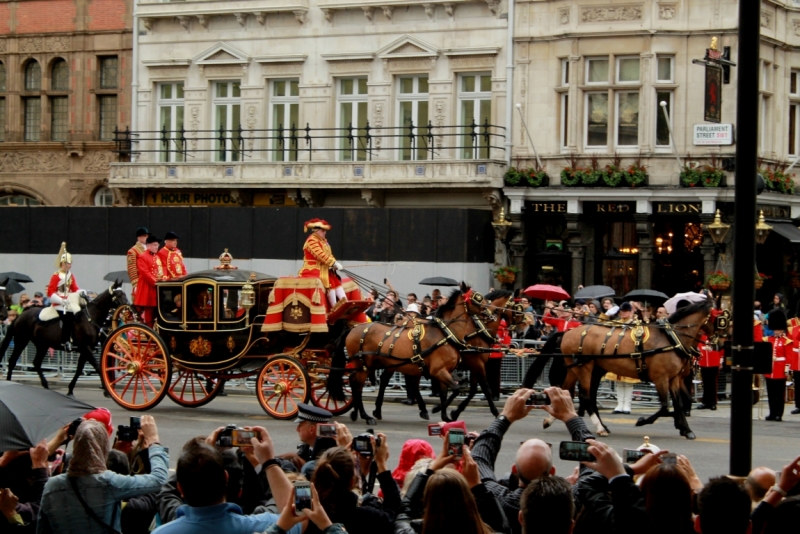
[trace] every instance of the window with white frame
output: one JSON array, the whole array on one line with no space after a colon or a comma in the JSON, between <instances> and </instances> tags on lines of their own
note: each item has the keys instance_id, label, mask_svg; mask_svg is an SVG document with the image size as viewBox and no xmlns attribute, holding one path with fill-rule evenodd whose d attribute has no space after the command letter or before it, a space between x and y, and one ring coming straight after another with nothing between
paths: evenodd
<instances>
[{"instance_id":1,"label":"window with white frame","mask_svg":"<svg viewBox=\"0 0 800 534\"><path fill-rule=\"evenodd\" d=\"M759 151L762 156L768 153L771 149L771 133L772 121L771 117L772 77L772 63L767 61L761 61L760 83L759 122Z\"/></svg>"},{"instance_id":2,"label":"window with white frame","mask_svg":"<svg viewBox=\"0 0 800 534\"><path fill-rule=\"evenodd\" d=\"M609 58L586 58L586 84L599 84L604 85L609 83Z\"/></svg>"},{"instance_id":3,"label":"window with white frame","mask_svg":"<svg viewBox=\"0 0 800 534\"><path fill-rule=\"evenodd\" d=\"M366 161L368 154L368 148L366 138L366 128L368 120L368 87L366 78L343 78L338 80L338 89L337 93L338 105L339 148L339 161Z\"/></svg>"},{"instance_id":4,"label":"window with white frame","mask_svg":"<svg viewBox=\"0 0 800 534\"><path fill-rule=\"evenodd\" d=\"M113 206L114 201L114 197L113 193L111 189L107 187L99 187L95 193L94 198L94 206Z\"/></svg>"},{"instance_id":5,"label":"window with white frame","mask_svg":"<svg viewBox=\"0 0 800 534\"><path fill-rule=\"evenodd\" d=\"M586 86L598 85L597 89L592 89L584 93L585 132L584 137L584 144L587 149L608 149L610 145L622 148L636 148L639 144L639 86L641 82L640 61L639 57L623 57L614 58L613 71L609 71L613 62L608 58L587 58L585 62L586 68Z\"/></svg>"},{"instance_id":6,"label":"window with white frame","mask_svg":"<svg viewBox=\"0 0 800 534\"><path fill-rule=\"evenodd\" d=\"M670 134L670 128L672 119L674 100L674 91L672 85L675 79L674 74L674 56L658 55L656 58L655 95L656 93L655 108L656 119L655 124L655 147L671 147ZM663 102L665 106L661 105Z\"/></svg>"},{"instance_id":7,"label":"window with white frame","mask_svg":"<svg viewBox=\"0 0 800 534\"><path fill-rule=\"evenodd\" d=\"M657 58L657 68L656 79L657 83L674 83L674 56L665 56L659 55Z\"/></svg>"},{"instance_id":8,"label":"window with white frame","mask_svg":"<svg viewBox=\"0 0 800 534\"><path fill-rule=\"evenodd\" d=\"M185 153L184 114L185 106L183 82L167 82L158 84L158 112L159 122L157 126L160 131L159 162L183 162Z\"/></svg>"},{"instance_id":9,"label":"window with white frame","mask_svg":"<svg viewBox=\"0 0 800 534\"><path fill-rule=\"evenodd\" d=\"M401 135L399 143L399 160L427 160L429 147L427 135L429 118L428 111L429 97L428 76L404 76L398 78L398 89L397 93L398 105L398 115L400 129L395 135Z\"/></svg>"},{"instance_id":10,"label":"window with white frame","mask_svg":"<svg viewBox=\"0 0 800 534\"><path fill-rule=\"evenodd\" d=\"M240 82L236 81L214 82L213 100L214 120L214 126L216 141L216 161L240 161L240 152L241 148L239 136L241 100Z\"/></svg>"},{"instance_id":11,"label":"window with white frame","mask_svg":"<svg viewBox=\"0 0 800 534\"><path fill-rule=\"evenodd\" d=\"M796 157L800 156L800 132L798 132L798 124L800 124L800 79L800 71L794 70L790 71L789 106L788 137L788 154Z\"/></svg>"},{"instance_id":12,"label":"window with white frame","mask_svg":"<svg viewBox=\"0 0 800 534\"><path fill-rule=\"evenodd\" d=\"M464 159L489 159L489 148L492 140L488 126L492 121L491 113L492 101L492 85L490 72L480 74L464 74L460 75L458 96L460 112L460 123L463 128L462 144L460 157Z\"/></svg>"},{"instance_id":13,"label":"window with white frame","mask_svg":"<svg viewBox=\"0 0 800 534\"><path fill-rule=\"evenodd\" d=\"M569 144L569 85L570 87L569 73L570 63L568 59L562 59L560 62L560 82L558 90L559 92L559 113L560 119L559 128L560 146L565 149Z\"/></svg>"},{"instance_id":14,"label":"window with white frame","mask_svg":"<svg viewBox=\"0 0 800 534\"><path fill-rule=\"evenodd\" d=\"M296 130L293 135L293 128L298 127L299 115L299 80L275 80L271 82L272 88L271 96L272 130L272 161L297 161L297 146L292 144L292 137L297 135Z\"/></svg>"}]
</instances>

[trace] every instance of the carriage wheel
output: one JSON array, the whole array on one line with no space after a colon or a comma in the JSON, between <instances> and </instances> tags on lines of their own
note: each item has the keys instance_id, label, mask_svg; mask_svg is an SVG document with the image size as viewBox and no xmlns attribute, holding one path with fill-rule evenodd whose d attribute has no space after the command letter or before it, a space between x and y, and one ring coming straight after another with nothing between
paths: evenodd
<instances>
[{"instance_id":1,"label":"carriage wheel","mask_svg":"<svg viewBox=\"0 0 800 534\"><path fill-rule=\"evenodd\" d=\"M310 394L310 379L305 369L296 359L286 356L277 356L267 361L257 377L257 392L259 401L263 409L275 419L286 420L294 418L299 410L298 404L308 402Z\"/></svg>"},{"instance_id":2,"label":"carriage wheel","mask_svg":"<svg viewBox=\"0 0 800 534\"><path fill-rule=\"evenodd\" d=\"M116 308L112 317L112 328L116 329L126 324L137 323L141 322L133 306L126 304Z\"/></svg>"},{"instance_id":3,"label":"carriage wheel","mask_svg":"<svg viewBox=\"0 0 800 534\"><path fill-rule=\"evenodd\" d=\"M210 377L196 371L176 366L173 370L173 379L170 386L167 390L167 394L173 401L182 406L195 408L205 405L215 398L221 389L223 381L216 377Z\"/></svg>"},{"instance_id":4,"label":"carriage wheel","mask_svg":"<svg viewBox=\"0 0 800 534\"><path fill-rule=\"evenodd\" d=\"M344 401L339 401L331 397L329 390L328 392L327 382L328 376L326 374L315 377L311 392L311 399L314 404L319 407L330 411L334 416L343 414L350 410L353 402L352 389L349 382L349 377L343 377L344 383L344 391L345 397Z\"/></svg>"},{"instance_id":5,"label":"carriage wheel","mask_svg":"<svg viewBox=\"0 0 800 534\"><path fill-rule=\"evenodd\" d=\"M129 324L121 327L111 332L103 347L101 362L102 381L107 392L116 403L129 410L142 411L156 406L166 395L171 376L171 364L169 354L164 343L152 329L141 324Z\"/></svg>"}]
</instances>

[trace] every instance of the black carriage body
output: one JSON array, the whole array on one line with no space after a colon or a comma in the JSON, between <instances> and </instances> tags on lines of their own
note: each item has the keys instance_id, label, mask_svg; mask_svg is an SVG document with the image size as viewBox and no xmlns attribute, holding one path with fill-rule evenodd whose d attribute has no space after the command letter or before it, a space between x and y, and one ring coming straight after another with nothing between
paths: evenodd
<instances>
[{"instance_id":1,"label":"black carriage body","mask_svg":"<svg viewBox=\"0 0 800 534\"><path fill-rule=\"evenodd\" d=\"M222 371L235 368L245 371L255 369L263 365L263 360L281 349L276 346L280 336L270 339L261 329L268 305L268 298L277 277L255 272L255 280L250 280L251 270L209 270L193 273L181 278L157 283L158 303L157 330L167 347L174 362L183 367L200 371ZM242 288L249 280L255 291L255 304L249 311L240 305Z\"/></svg>"}]
</instances>

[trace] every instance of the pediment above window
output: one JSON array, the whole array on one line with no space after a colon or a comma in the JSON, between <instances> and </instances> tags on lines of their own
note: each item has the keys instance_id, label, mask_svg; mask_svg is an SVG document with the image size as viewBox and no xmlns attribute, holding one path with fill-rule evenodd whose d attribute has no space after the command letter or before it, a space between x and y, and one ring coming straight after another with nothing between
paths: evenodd
<instances>
[{"instance_id":1,"label":"pediment above window","mask_svg":"<svg viewBox=\"0 0 800 534\"><path fill-rule=\"evenodd\" d=\"M250 57L234 47L225 43L219 43L195 57L192 62L199 65L243 65L250 63Z\"/></svg>"}]
</instances>

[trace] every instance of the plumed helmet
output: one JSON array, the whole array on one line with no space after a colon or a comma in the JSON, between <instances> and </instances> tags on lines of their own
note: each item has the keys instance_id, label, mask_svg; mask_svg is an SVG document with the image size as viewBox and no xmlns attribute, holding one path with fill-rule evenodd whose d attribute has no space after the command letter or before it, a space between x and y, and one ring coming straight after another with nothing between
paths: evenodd
<instances>
[{"instance_id":1,"label":"plumed helmet","mask_svg":"<svg viewBox=\"0 0 800 534\"><path fill-rule=\"evenodd\" d=\"M56 267L59 269L62 263L72 263L72 255L67 251L66 246L66 242L62 242L61 247L58 254L58 258L56 262Z\"/></svg>"},{"instance_id":2,"label":"plumed helmet","mask_svg":"<svg viewBox=\"0 0 800 534\"><path fill-rule=\"evenodd\" d=\"M313 219L309 220L304 223L304 233L309 231L309 230L313 231L318 229L322 229L327 231L331 229L331 225L326 221L318 218Z\"/></svg>"}]
</instances>

